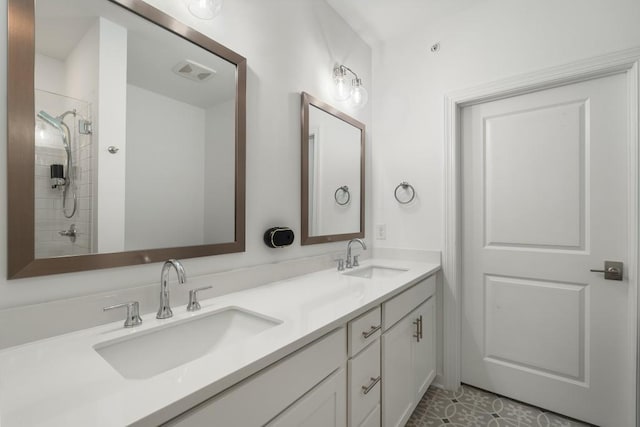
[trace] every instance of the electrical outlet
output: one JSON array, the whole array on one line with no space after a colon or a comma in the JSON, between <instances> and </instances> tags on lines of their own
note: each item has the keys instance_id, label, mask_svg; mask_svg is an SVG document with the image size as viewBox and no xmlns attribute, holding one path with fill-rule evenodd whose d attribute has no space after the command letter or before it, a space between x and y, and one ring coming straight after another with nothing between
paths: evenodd
<instances>
[{"instance_id":1,"label":"electrical outlet","mask_svg":"<svg viewBox=\"0 0 640 427\"><path fill-rule=\"evenodd\" d=\"M386 238L386 224L377 224L375 228L376 228L376 233L375 231L376 239L379 240L385 240Z\"/></svg>"}]
</instances>

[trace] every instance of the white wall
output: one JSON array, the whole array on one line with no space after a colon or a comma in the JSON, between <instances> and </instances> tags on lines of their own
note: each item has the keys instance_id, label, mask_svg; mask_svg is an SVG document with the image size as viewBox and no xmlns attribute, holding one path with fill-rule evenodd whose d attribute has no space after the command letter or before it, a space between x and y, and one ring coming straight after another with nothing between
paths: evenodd
<instances>
[{"instance_id":1,"label":"white wall","mask_svg":"<svg viewBox=\"0 0 640 427\"><path fill-rule=\"evenodd\" d=\"M65 75L65 87L60 93L79 99L86 100L92 104L96 104L98 100L99 52L100 46L100 21L96 20L68 55L65 61L66 72Z\"/></svg>"},{"instance_id":2,"label":"white wall","mask_svg":"<svg viewBox=\"0 0 640 427\"><path fill-rule=\"evenodd\" d=\"M127 85L127 140L125 200L125 250L197 245L203 244L204 190L205 110L132 85Z\"/></svg>"},{"instance_id":3,"label":"white wall","mask_svg":"<svg viewBox=\"0 0 640 427\"><path fill-rule=\"evenodd\" d=\"M360 74L365 82L371 82L371 50L324 1L312 0L237 0L226 2L222 14L213 21L200 21L190 16L183 2L172 0L155 0L149 3L168 11L179 19L248 58L247 133L247 229L246 252L186 260L184 264L188 274L192 276L239 267L298 258L345 249L345 242L300 247L299 243L300 213L300 91L306 91L323 100L330 101L331 72L335 62L343 62ZM0 307L5 308L119 289L156 282L161 264L145 265L6 281L6 226L0 226ZM262 241L264 230L275 225L289 225L299 234L293 246L286 249L268 249ZM6 100L6 54L0 56L0 98ZM345 106L335 105L371 127L371 103L364 110L352 114ZM6 177L0 173L0 218L6 218ZM6 132L0 132L0 168L6 171ZM6 129L6 101L0 104L0 129ZM0 0L0 24L6 25L6 0ZM6 31L0 31L0 45L6 45Z\"/></svg>"},{"instance_id":4,"label":"white wall","mask_svg":"<svg viewBox=\"0 0 640 427\"><path fill-rule=\"evenodd\" d=\"M124 247L125 213L125 161L127 154L126 145L126 95L127 73L127 29L100 17L99 28L98 71L98 99L96 111L96 129L97 141L95 154L97 175L95 191L97 198L95 222L96 228L97 251L101 253L122 251ZM118 154L109 154L108 149L112 145L119 149Z\"/></svg>"},{"instance_id":5,"label":"white wall","mask_svg":"<svg viewBox=\"0 0 640 427\"><path fill-rule=\"evenodd\" d=\"M423 29L405 37L389 41L374 50L375 95L374 118L376 129L374 144L374 223L387 225L387 239L374 242L379 247L388 247L438 250L442 248L443 234L443 171L444 97L446 93L492 81L597 55L640 45L640 27L637 22L640 12L640 2L633 0L602 1L598 0L544 0L532 2L495 0L483 0L476 6L441 21L438 26ZM415 186L418 196L416 202L406 206L398 205L393 196L393 190L403 179ZM434 55L428 48L439 41L442 49Z\"/></svg>"},{"instance_id":6,"label":"white wall","mask_svg":"<svg viewBox=\"0 0 640 427\"><path fill-rule=\"evenodd\" d=\"M387 239L374 242L376 248L400 248L430 250L441 250L443 246L444 97L447 93L508 77L640 45L640 26L636 25L640 12L640 3L636 0L618 0L611 2L596 0L542 0L534 2L496 0L483 0L473 7L441 21L438 26L423 29L377 46L374 50L374 84L375 100L373 118L376 125L373 149L373 218L374 224L387 224ZM402 181L408 181L416 188L417 199L409 205L401 205L393 198L393 190ZM442 349L442 290L440 282L438 294L438 348ZM437 42L441 44L440 52L430 53L430 47ZM442 372L442 352L438 353L438 371Z\"/></svg>"},{"instance_id":7,"label":"white wall","mask_svg":"<svg viewBox=\"0 0 640 427\"><path fill-rule=\"evenodd\" d=\"M52 57L40 53L36 53L35 58L35 69L34 71L35 87L37 89L45 90L61 94L65 93L66 85L66 71L64 62Z\"/></svg>"},{"instance_id":8,"label":"white wall","mask_svg":"<svg viewBox=\"0 0 640 427\"><path fill-rule=\"evenodd\" d=\"M206 109L204 169L205 176L204 185L204 244L230 242L234 241L235 205L235 116L235 98ZM224 180L220 177L229 177Z\"/></svg>"}]
</instances>

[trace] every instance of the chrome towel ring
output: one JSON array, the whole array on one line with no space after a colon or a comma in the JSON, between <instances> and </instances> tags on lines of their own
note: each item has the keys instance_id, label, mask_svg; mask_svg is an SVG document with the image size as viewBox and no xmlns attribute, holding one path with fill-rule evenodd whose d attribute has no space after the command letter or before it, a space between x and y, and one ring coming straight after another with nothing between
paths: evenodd
<instances>
[{"instance_id":1,"label":"chrome towel ring","mask_svg":"<svg viewBox=\"0 0 640 427\"><path fill-rule=\"evenodd\" d=\"M394 195L395 199L401 204L407 204L411 203L414 199L416 195L416 191L412 185L405 181L403 181L395 188ZM411 195L411 197L407 200L401 200L398 195L398 190L401 188L405 190L410 189Z\"/></svg>"},{"instance_id":2,"label":"chrome towel ring","mask_svg":"<svg viewBox=\"0 0 640 427\"><path fill-rule=\"evenodd\" d=\"M351 197L349 189L347 185L345 185L336 189L334 196L335 200L338 205L343 206L347 205L350 201ZM345 201L342 202L340 201L338 197L338 193L342 191L343 195L341 199ZM346 200L344 200L344 194L346 194Z\"/></svg>"}]
</instances>

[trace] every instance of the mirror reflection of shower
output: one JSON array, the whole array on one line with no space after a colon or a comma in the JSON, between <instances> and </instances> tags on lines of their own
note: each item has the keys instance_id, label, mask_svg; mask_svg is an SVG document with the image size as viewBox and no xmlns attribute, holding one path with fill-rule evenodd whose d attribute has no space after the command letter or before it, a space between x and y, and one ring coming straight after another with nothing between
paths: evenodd
<instances>
[{"instance_id":1,"label":"mirror reflection of shower","mask_svg":"<svg viewBox=\"0 0 640 427\"><path fill-rule=\"evenodd\" d=\"M76 109L64 112L60 115L55 117L44 111L37 112L38 117L42 119L47 123L55 128L60 134L66 154L66 171L63 166L62 171L59 171L58 165L52 165L51 171L52 187L55 188L62 185L63 189L62 202L62 207L63 213L66 218L72 218L76 212L77 208L77 195L76 191L72 186L72 182L71 171L73 171L72 137L69 128L64 120L67 115L71 115L75 118L77 115ZM73 206L69 214L66 206L67 197L70 188L73 200Z\"/></svg>"},{"instance_id":2,"label":"mirror reflection of shower","mask_svg":"<svg viewBox=\"0 0 640 427\"><path fill-rule=\"evenodd\" d=\"M35 168L34 199L35 211L34 234L35 254L36 258L46 258L73 255L82 255L90 253L97 242L94 217L95 210L94 186L98 185L94 175L97 168L97 157L95 153L98 130L91 127L93 101L89 95L85 97L70 97L59 92L65 92L65 85L59 84L55 91L49 91L36 88L34 116L35 120L35 151L34 162Z\"/></svg>"}]
</instances>

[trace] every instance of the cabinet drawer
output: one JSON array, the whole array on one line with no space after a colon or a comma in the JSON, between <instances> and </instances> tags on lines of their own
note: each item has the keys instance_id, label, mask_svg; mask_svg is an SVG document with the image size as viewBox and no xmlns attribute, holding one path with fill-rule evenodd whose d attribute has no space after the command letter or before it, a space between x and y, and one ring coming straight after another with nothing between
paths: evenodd
<instances>
[{"instance_id":1,"label":"cabinet drawer","mask_svg":"<svg viewBox=\"0 0 640 427\"><path fill-rule=\"evenodd\" d=\"M380 341L376 340L373 344L368 347L362 352L348 362L349 372L349 417L351 426L357 426L361 424L364 418L379 404L380 400L381 381L380 380Z\"/></svg>"},{"instance_id":2,"label":"cabinet drawer","mask_svg":"<svg viewBox=\"0 0 640 427\"><path fill-rule=\"evenodd\" d=\"M383 329L387 330L424 301L435 293L436 280L436 276L432 275L388 301L382 304Z\"/></svg>"},{"instance_id":3,"label":"cabinet drawer","mask_svg":"<svg viewBox=\"0 0 640 427\"><path fill-rule=\"evenodd\" d=\"M168 426L195 427L210 425L251 427L263 425L274 417L342 365L346 357L346 329L342 328L327 335L310 345L296 352L226 391L207 400L167 423Z\"/></svg>"},{"instance_id":4,"label":"cabinet drawer","mask_svg":"<svg viewBox=\"0 0 640 427\"><path fill-rule=\"evenodd\" d=\"M354 356L369 344L377 339L381 334L381 311L379 306L378 306L348 323L348 336L349 334L348 351L349 357Z\"/></svg>"}]
</instances>

